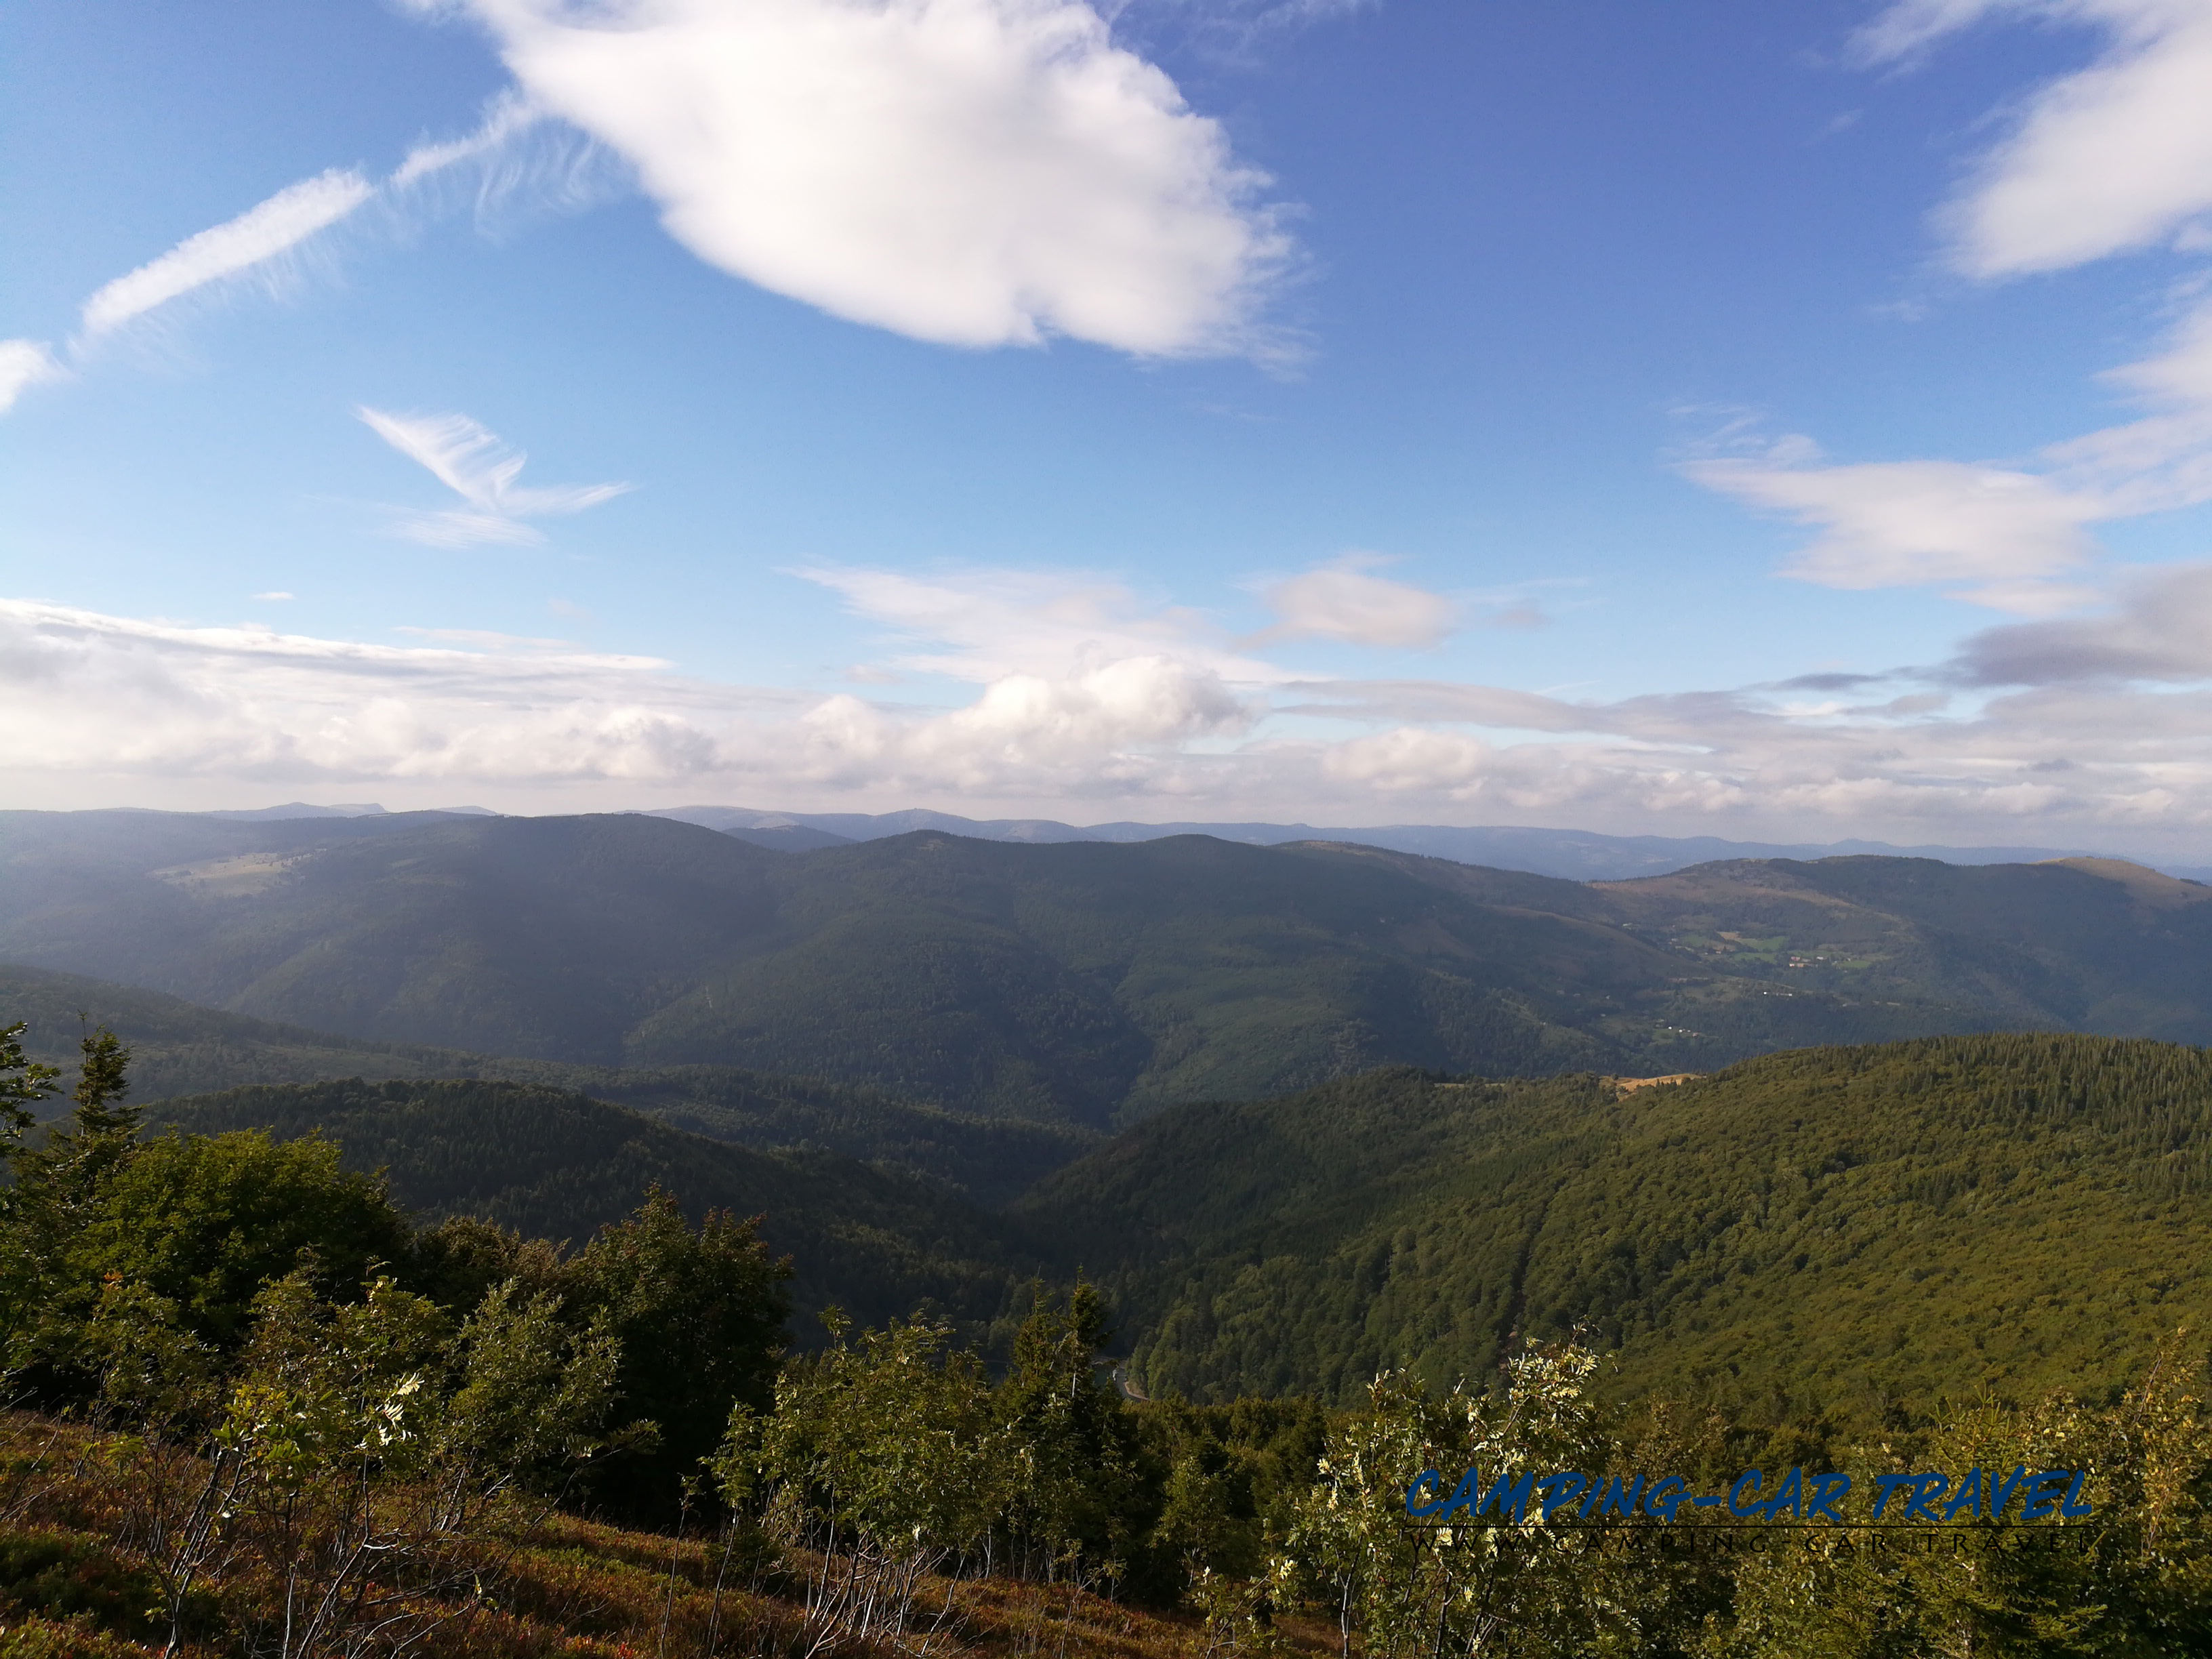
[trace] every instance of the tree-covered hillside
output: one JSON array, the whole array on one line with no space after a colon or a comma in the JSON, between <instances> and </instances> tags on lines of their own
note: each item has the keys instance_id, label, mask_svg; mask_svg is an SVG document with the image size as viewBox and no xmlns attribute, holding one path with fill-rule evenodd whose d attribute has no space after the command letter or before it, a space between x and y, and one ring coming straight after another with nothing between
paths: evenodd
<instances>
[{"instance_id":1,"label":"tree-covered hillside","mask_svg":"<svg viewBox=\"0 0 2212 1659\"><path fill-rule=\"evenodd\" d=\"M2155 933L2179 968L2210 948L2177 907L2142 907L2106 872L2021 866L2003 880L1916 860L1729 866L1696 893L1582 884L1340 844L1258 848L1194 836L1133 844L1009 845L926 832L804 854L778 854L687 823L637 816L241 823L154 814L0 814L0 957L148 986L237 1013L367 1041L596 1066L718 1066L820 1078L968 1112L1106 1127L1179 1099L1270 1094L1393 1062L1500 1075L1680 1071L1791 1046L2032 1024L2182 1031L2188 990L2152 1010L2120 998L2050 995L2047 982L2124 957ZM1953 878L1979 880L2004 902L2065 884L2118 895L2039 957L1912 914ZM1850 921L1833 939L1800 919L1756 934L1720 900L1767 906L1775 873L1832 863L1909 866L1894 914L1829 895L1815 918ZM1897 939L1851 958L1851 927Z\"/></svg>"},{"instance_id":2,"label":"tree-covered hillside","mask_svg":"<svg viewBox=\"0 0 2212 1659\"><path fill-rule=\"evenodd\" d=\"M474 1069L475 1056L427 1046L386 1043L303 1029L197 1005L160 992L56 970L0 964L0 1028L22 1022L25 1050L40 1061L74 1070L81 1036L88 1026L106 1026L125 1039L133 1052L133 1094L146 1100L260 1083L291 1083L348 1077L372 1079L466 1075Z\"/></svg>"},{"instance_id":3,"label":"tree-covered hillside","mask_svg":"<svg viewBox=\"0 0 2212 1659\"><path fill-rule=\"evenodd\" d=\"M1910 858L1733 862L1639 882L1585 884L1336 843L1259 848L1190 835L1134 844L1012 845L926 831L794 855L747 844L700 826L639 815L531 819L310 820L272 824L99 813L0 815L0 958L120 980L260 1019L374 1042L602 1068L717 1067L820 1079L949 1109L1104 1129L1176 1101L1274 1094L1392 1063L1494 1076L1701 1071L1777 1048L1990 1030L2065 1029L2190 1040L2212 1039L2212 890L2105 860L1966 868ZM703 1099L717 1087L701 1074L682 1088Z\"/></svg>"},{"instance_id":4,"label":"tree-covered hillside","mask_svg":"<svg viewBox=\"0 0 2212 1659\"><path fill-rule=\"evenodd\" d=\"M33 1059L58 1066L71 1086L79 1036L88 1024L111 1029L131 1048L134 1098L149 1102L264 1084L488 1078L587 1094L710 1138L765 1150L822 1151L927 1175L985 1203L1002 1203L1096 1142L1097 1135L1070 1126L965 1115L899 1099L863 1086L709 1066L634 1069L482 1055L427 1046L378 1042L301 1030L204 1007L164 994L47 970L0 966L0 1027L25 1023L24 1049Z\"/></svg>"},{"instance_id":5,"label":"tree-covered hillside","mask_svg":"<svg viewBox=\"0 0 2212 1659\"><path fill-rule=\"evenodd\" d=\"M1407 1070L1373 1073L1283 1101L1180 1107L1044 1181L1018 1206L1123 1298L1146 1386L1206 1400L1304 1389L1349 1399L1381 1368L1405 1364L1435 1380L1489 1375L1514 1341L1582 1332L1617 1354L1627 1389L1869 1416L1890 1398L2103 1386L2130 1373L2159 1336L2212 1318L2212 1054L2174 1045L2063 1036L1990 1036L1777 1054L1686 1084L1626 1091L1595 1076L1524 1083L1452 1083Z\"/></svg>"},{"instance_id":6,"label":"tree-covered hillside","mask_svg":"<svg viewBox=\"0 0 2212 1659\"><path fill-rule=\"evenodd\" d=\"M635 1210L651 1188L665 1189L695 1218L712 1208L764 1218L761 1234L774 1251L793 1256L793 1297L802 1338L817 1333L816 1313L834 1303L861 1320L881 1322L925 1304L978 1330L1008 1311L1040 1261L1013 1227L933 1182L824 1152L763 1152L707 1139L574 1093L493 1080L254 1086L153 1106L149 1122L199 1135L264 1129L281 1142L317 1133L336 1144L347 1169L386 1171L394 1201L427 1220L471 1215L531 1236L580 1242Z\"/></svg>"},{"instance_id":7,"label":"tree-covered hillside","mask_svg":"<svg viewBox=\"0 0 2212 1659\"><path fill-rule=\"evenodd\" d=\"M2002 1024L2211 1042L2212 888L2113 860L2071 859L2038 864L1961 867L1922 860L1846 856L1809 862L1780 860L1711 865L1647 880L1594 884L1592 890L1618 919L1644 937L1699 961L1802 988L1873 1000L1942 996L1996 1014Z\"/></svg>"},{"instance_id":8,"label":"tree-covered hillside","mask_svg":"<svg viewBox=\"0 0 2212 1659\"><path fill-rule=\"evenodd\" d=\"M1627 1090L1594 1074L1494 1084L1389 1067L1284 1099L1171 1108L1041 1180L1000 1218L936 1183L819 1151L766 1153L711 1142L574 1093L507 1082L398 1082L250 1089L158 1106L155 1115L203 1133L247 1127L331 1135L354 1168L388 1167L399 1200L426 1214L471 1213L553 1237L584 1237L659 1182L686 1203L767 1214L766 1237L799 1260L799 1300L884 1317L924 1298L977 1330L1001 1315L1022 1279L1092 1274L1115 1297L1133 1371L1149 1390L1224 1401L1250 1393L1354 1397L1378 1370L1404 1364L1436 1381L1488 1375L1517 1341L1581 1334L1617 1354L1623 1388L1870 1421L1891 1398L1923 1402L1955 1389L2078 1388L2128 1376L2156 1338L2212 1315L2212 1055L2151 1042L2031 1035L1953 1038L1771 1054L1686 1084Z\"/></svg>"}]
</instances>

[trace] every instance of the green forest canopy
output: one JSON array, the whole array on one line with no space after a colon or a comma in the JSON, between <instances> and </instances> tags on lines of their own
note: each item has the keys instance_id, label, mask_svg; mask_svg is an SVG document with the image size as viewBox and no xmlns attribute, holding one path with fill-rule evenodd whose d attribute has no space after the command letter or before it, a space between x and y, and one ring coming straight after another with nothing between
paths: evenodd
<instances>
[{"instance_id":1,"label":"green forest canopy","mask_svg":"<svg viewBox=\"0 0 2212 1659\"><path fill-rule=\"evenodd\" d=\"M1452 1082L1403 1069L1375 1073L1281 1101L1188 1107L1159 1116L1041 1182L1013 1212L1049 1228L1119 1296L1146 1386L1206 1400L1307 1389L1348 1400L1381 1368L1405 1365L1437 1382L1490 1374L1515 1340L1581 1332L1616 1355L1626 1389L1869 1413L1889 1399L2111 1387L2138 1370L2161 1333L2205 1329L2212 1300L2212 1054L2176 1044L2018 1034L1796 1051L1742 1062L1710 1078L1625 1093L1595 1076L1516 1083Z\"/></svg>"},{"instance_id":2,"label":"green forest canopy","mask_svg":"<svg viewBox=\"0 0 2212 1659\"><path fill-rule=\"evenodd\" d=\"M1111 1293L1133 1373L1148 1391L1224 1402L1249 1394L1353 1399L1379 1369L1406 1364L1436 1383L1491 1375L1515 1341L1577 1333L1616 1357L1615 1389L1853 1415L1980 1388L2104 1389L2134 1374L2157 1339L2212 1315L2212 1056L2178 1044L2018 1034L1787 1052L1680 1085L1623 1091L1599 1076L1486 1083L1389 1068L1274 1100L1172 1108L1046 1176L1002 1212L938 1183L824 1152L764 1152L713 1143L576 1094L494 1082L349 1084L247 1090L161 1106L163 1118L201 1131L264 1126L282 1136L326 1133L356 1169L388 1168L395 1195L424 1215L476 1214L553 1237L585 1237L658 1181L690 1206L763 1212L765 1237L797 1258L801 1309L838 1302L871 1322L925 1303L973 1334L1002 1327L1029 1278L1091 1275Z\"/></svg>"}]
</instances>

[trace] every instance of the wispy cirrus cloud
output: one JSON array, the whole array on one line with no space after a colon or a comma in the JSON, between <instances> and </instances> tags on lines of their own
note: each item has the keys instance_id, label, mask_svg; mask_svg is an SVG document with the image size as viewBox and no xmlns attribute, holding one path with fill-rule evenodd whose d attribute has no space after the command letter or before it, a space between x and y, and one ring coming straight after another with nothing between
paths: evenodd
<instances>
[{"instance_id":1,"label":"wispy cirrus cloud","mask_svg":"<svg viewBox=\"0 0 2212 1659\"><path fill-rule=\"evenodd\" d=\"M1986 464L1931 459L1829 466L1727 459L1695 460L1683 470L1698 483L1815 527L1820 533L1781 574L1839 589L1942 584L1970 602L2022 614L2054 613L2095 601L2102 590L2087 580L2102 553L2087 526L2212 502L2212 300L2186 306L2162 351L2105 376L2148 408L2144 417L2045 446L2023 463ZM2091 63L2036 91L1936 216L1948 261L1964 276L1991 282L2075 266L2188 237L2197 216L2212 211L2212 12L2199 0L1898 0L1857 34L1854 49L1865 64L1906 64L1972 24L2005 17L2082 23L2102 36Z\"/></svg>"},{"instance_id":2,"label":"wispy cirrus cloud","mask_svg":"<svg viewBox=\"0 0 2212 1659\"><path fill-rule=\"evenodd\" d=\"M80 317L86 338L96 338L196 289L269 266L359 209L374 196L375 187L357 171L333 169L290 185L233 219L189 237L155 259L102 286L84 302Z\"/></svg>"},{"instance_id":3,"label":"wispy cirrus cloud","mask_svg":"<svg viewBox=\"0 0 2212 1659\"><path fill-rule=\"evenodd\" d=\"M2212 15L2198 0L1899 0L1867 25L1854 42L1861 60L1879 65L1908 60L1974 23L2003 15L2075 22L2096 28L2104 38L2094 62L2032 94L2007 135L1986 154L1939 218L1952 262L1967 276L1991 279L2058 270L2157 244L2212 207Z\"/></svg>"},{"instance_id":4,"label":"wispy cirrus cloud","mask_svg":"<svg viewBox=\"0 0 2212 1659\"><path fill-rule=\"evenodd\" d=\"M18 338L0 340L0 414L7 413L25 389L35 385L64 378L65 372L46 342Z\"/></svg>"},{"instance_id":5,"label":"wispy cirrus cloud","mask_svg":"<svg viewBox=\"0 0 2212 1659\"><path fill-rule=\"evenodd\" d=\"M541 143L546 117L513 91L493 100L477 127L462 138L416 144L389 179L379 183L356 169L335 168L286 186L228 221L193 234L136 269L101 286L84 301L69 357L80 362L103 342L191 295L228 290L243 283L276 289L292 279L304 254L380 202L389 222L425 210L450 210L451 202L434 202L441 185L473 173L473 200L481 218L495 205L535 195L576 207L604 198L608 185L589 142ZM70 370L47 343L19 337L0 341L0 414L5 414L28 386L67 378Z\"/></svg>"},{"instance_id":6,"label":"wispy cirrus cloud","mask_svg":"<svg viewBox=\"0 0 2212 1659\"><path fill-rule=\"evenodd\" d=\"M455 548L486 544L532 545L544 540L531 519L574 514L628 492L635 487L627 483L531 487L518 483L527 459L474 420L459 414L398 415L365 407L357 410L358 417L398 452L416 462L462 499L462 506L428 512L400 510L398 533L427 544Z\"/></svg>"},{"instance_id":7,"label":"wispy cirrus cloud","mask_svg":"<svg viewBox=\"0 0 2212 1659\"><path fill-rule=\"evenodd\" d=\"M510 88L492 98L478 126L459 139L422 142L411 149L387 182L390 188L404 191L450 170L493 157L545 121L546 114L517 90Z\"/></svg>"}]
</instances>

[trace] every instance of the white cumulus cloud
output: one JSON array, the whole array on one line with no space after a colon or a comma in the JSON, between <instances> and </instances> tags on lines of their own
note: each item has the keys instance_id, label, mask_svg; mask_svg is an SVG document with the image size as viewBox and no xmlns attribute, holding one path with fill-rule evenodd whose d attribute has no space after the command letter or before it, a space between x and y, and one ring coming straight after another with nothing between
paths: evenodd
<instances>
[{"instance_id":1,"label":"white cumulus cloud","mask_svg":"<svg viewBox=\"0 0 2212 1659\"><path fill-rule=\"evenodd\" d=\"M1288 244L1257 197L1266 180L1236 161L1219 124L1191 112L1164 72L1111 41L1106 20L1081 0L610 0L585 8L550 0L457 0L489 29L529 98L611 147L631 162L672 234L709 264L840 316L928 340L973 346L1032 343L1055 332L1140 354L1168 356L1250 349L1255 306Z\"/></svg>"},{"instance_id":2,"label":"white cumulus cloud","mask_svg":"<svg viewBox=\"0 0 2212 1659\"><path fill-rule=\"evenodd\" d=\"M538 517L574 514L632 489L629 483L527 487L517 482L527 459L469 416L459 415L396 415L362 406L358 416L396 450L422 466L463 500L462 507L427 513L404 513L399 520L400 533L427 544L455 547L494 544L527 545L543 541L543 533L526 520Z\"/></svg>"}]
</instances>

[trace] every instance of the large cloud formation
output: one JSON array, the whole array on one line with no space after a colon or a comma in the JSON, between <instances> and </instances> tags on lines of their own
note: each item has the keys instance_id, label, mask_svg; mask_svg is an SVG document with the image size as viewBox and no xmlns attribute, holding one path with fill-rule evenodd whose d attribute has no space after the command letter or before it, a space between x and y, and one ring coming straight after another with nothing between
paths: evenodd
<instances>
[{"instance_id":1,"label":"large cloud formation","mask_svg":"<svg viewBox=\"0 0 2212 1659\"><path fill-rule=\"evenodd\" d=\"M459 0L489 29L527 95L627 157L677 238L709 264L842 317L933 341L972 346L1033 343L1054 332L1150 356L1249 349L1254 306L1288 245L1257 197L1266 180L1236 161L1220 125L1190 111L1165 73L1111 41L1106 21L1081 0L618 0L584 7L551 0Z\"/></svg>"},{"instance_id":2,"label":"large cloud formation","mask_svg":"<svg viewBox=\"0 0 2212 1659\"><path fill-rule=\"evenodd\" d=\"M375 217L386 229L465 206L483 218L504 202L574 211L604 199L624 163L659 204L668 230L708 264L836 315L932 342L972 347L1036 344L1056 334L1155 358L1230 354L1287 362L1296 351L1260 314L1294 250L1260 172L1238 161L1219 123L1190 111L1168 75L1112 40L1106 18L1080 0L410 0L416 10L465 12L489 28L520 84L493 98L477 130L455 141L419 143L383 181L343 167L299 180L104 284L84 301L70 360L185 297L280 282L341 228ZM0 338L0 415L27 388L68 373L47 342Z\"/></svg>"}]
</instances>

